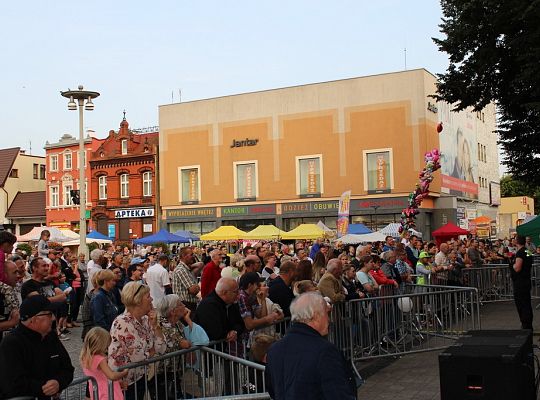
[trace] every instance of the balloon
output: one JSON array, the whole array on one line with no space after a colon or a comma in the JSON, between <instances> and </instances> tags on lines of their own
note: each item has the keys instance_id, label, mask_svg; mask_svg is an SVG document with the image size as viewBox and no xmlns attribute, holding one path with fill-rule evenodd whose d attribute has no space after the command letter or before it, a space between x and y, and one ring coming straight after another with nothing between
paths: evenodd
<instances>
[{"instance_id":1,"label":"balloon","mask_svg":"<svg viewBox=\"0 0 540 400\"><path fill-rule=\"evenodd\" d=\"M410 312L413 308L413 303L410 297L402 297L404 298L399 298L397 302L398 307L402 312L406 313Z\"/></svg>"}]
</instances>

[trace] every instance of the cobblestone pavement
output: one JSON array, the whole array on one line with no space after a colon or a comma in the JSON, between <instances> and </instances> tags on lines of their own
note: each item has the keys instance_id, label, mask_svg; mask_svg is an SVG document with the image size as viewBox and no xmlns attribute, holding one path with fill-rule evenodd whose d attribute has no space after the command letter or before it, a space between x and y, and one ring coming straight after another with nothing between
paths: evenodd
<instances>
[{"instance_id":1,"label":"cobblestone pavement","mask_svg":"<svg viewBox=\"0 0 540 400\"><path fill-rule=\"evenodd\" d=\"M381 368L368 378L365 383L358 391L358 399L381 400L440 400L439 374L438 357L439 352L427 352L408 355L401 358L379 363ZM520 325L515 306L513 302L497 303L481 305L481 329L519 329ZM540 333L540 312L535 309L534 314L535 319L533 324L535 332ZM537 343L539 337L535 336L533 341ZM539 303L536 301L533 306Z\"/></svg>"},{"instance_id":2,"label":"cobblestone pavement","mask_svg":"<svg viewBox=\"0 0 540 400\"><path fill-rule=\"evenodd\" d=\"M398 359L381 360L374 364L371 369L370 374L365 383L358 391L358 399L381 400L440 400L438 357L439 352L422 353L407 355ZM481 319L482 329L519 329L520 325L513 301L500 303L486 304L481 307ZM63 342L71 357L75 370L75 377L80 377L82 373L78 359L82 344L80 337L81 328L74 328L69 335L70 339ZM534 310L534 331L540 334L540 310ZM533 339L537 342L539 335ZM533 306L540 302L536 301Z\"/></svg>"}]
</instances>

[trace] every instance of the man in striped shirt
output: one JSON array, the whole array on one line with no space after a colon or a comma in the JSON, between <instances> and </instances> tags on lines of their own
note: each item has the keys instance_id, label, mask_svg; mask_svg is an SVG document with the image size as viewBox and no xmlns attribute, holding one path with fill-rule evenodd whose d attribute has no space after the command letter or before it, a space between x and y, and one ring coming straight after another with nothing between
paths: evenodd
<instances>
[{"instance_id":1,"label":"man in striped shirt","mask_svg":"<svg viewBox=\"0 0 540 400\"><path fill-rule=\"evenodd\" d=\"M179 261L177 266L173 272L172 279L172 285L173 293L177 294L186 307L191 310L191 317L193 318L198 302L197 294L199 293L200 289L196 279L191 271L191 267L194 262L193 250L187 246L180 249L179 256Z\"/></svg>"}]
</instances>

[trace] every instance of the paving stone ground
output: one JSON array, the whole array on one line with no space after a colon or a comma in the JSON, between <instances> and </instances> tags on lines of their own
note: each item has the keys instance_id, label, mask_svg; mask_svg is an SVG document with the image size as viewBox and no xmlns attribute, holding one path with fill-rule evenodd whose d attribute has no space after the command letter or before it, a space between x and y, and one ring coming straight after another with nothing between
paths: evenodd
<instances>
[{"instance_id":1,"label":"paving stone ground","mask_svg":"<svg viewBox=\"0 0 540 400\"><path fill-rule=\"evenodd\" d=\"M391 358L378 361L370 364L370 375L364 384L358 391L358 399L379 400L440 400L438 357L439 352L427 352L407 355L397 359ZM484 304L481 308L481 321L482 329L519 329L520 325L513 301L500 303ZM82 373L78 359L82 343L80 338L81 328L73 328L69 340L63 342L70 355L75 369L75 377L80 377ZM540 310L534 310L534 330L540 335ZM534 341L538 343L539 336L535 336ZM533 306L538 305L540 301L535 301ZM367 367L367 363L359 367Z\"/></svg>"},{"instance_id":2,"label":"paving stone ground","mask_svg":"<svg viewBox=\"0 0 540 400\"><path fill-rule=\"evenodd\" d=\"M380 369L368 378L365 383L358 391L358 399L381 400L440 400L438 356L439 352L427 352L407 355L397 359L380 362ZM513 302L503 302L499 303L485 304L481 307L481 329L519 329L520 325L516 310ZM535 309L533 326L536 333L540 333L540 311ZM539 336L535 336L533 340L538 343ZM540 302L536 301L533 306Z\"/></svg>"}]
</instances>

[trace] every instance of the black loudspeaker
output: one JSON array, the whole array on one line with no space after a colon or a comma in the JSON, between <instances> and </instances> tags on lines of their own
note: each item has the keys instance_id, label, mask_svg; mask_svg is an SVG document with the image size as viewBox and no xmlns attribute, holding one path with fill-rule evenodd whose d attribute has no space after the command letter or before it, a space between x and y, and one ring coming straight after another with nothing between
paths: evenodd
<instances>
[{"instance_id":1,"label":"black loudspeaker","mask_svg":"<svg viewBox=\"0 0 540 400\"><path fill-rule=\"evenodd\" d=\"M439 360L441 400L466 400L470 399L507 400L536 400L534 376L534 364L532 342L532 332L527 330L481 330L468 332L453 345L448 348L439 355Z\"/></svg>"}]
</instances>

